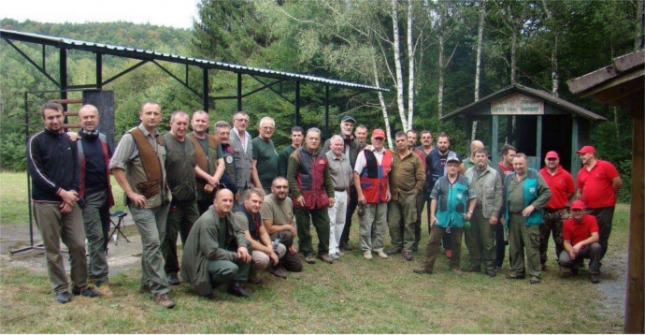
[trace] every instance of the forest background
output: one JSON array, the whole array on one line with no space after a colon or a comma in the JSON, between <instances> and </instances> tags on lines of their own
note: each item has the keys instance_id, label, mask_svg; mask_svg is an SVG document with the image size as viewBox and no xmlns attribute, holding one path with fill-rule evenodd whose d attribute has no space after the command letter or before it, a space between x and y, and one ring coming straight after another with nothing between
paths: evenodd
<instances>
[{"instance_id":1,"label":"forest background","mask_svg":"<svg viewBox=\"0 0 645 335\"><path fill-rule=\"evenodd\" d=\"M467 154L466 142L473 137L481 139L490 146L492 140L486 124L479 124L477 129L463 129L462 124L439 121L439 117L514 83L547 91L605 117L609 120L593 124L589 144L595 145L599 157L615 163L625 183L620 194L620 201L629 202L632 132L630 113L595 103L591 98L579 99L569 92L566 81L610 64L612 58L643 48L643 1L529 1L325 0L292 1L287 0L225 1L203 0L198 5L200 15L190 30L125 22L70 24L56 24L0 19L0 28L129 47L337 79L390 88L390 92L355 95L337 88L331 92L330 125L332 134L343 115L350 114L370 129L384 126L390 138L396 130L430 130L436 134L444 130L451 135L453 147L461 154ZM24 92L57 89L42 74L4 41L0 41L0 170L22 171L26 168L25 149ZM167 117L172 110L201 110L200 99L153 64L148 64L103 87L115 91L117 136L138 123L138 109L143 100L156 100L162 105ZM278 120L274 141L279 150L289 144L289 131L293 124L293 103L265 89L244 99L244 109L251 117L250 131L255 137L257 121L268 114ZM320 85L301 85L301 126L320 126L324 124L324 96ZM94 54L71 50L67 68L71 85L93 84L95 67ZM212 93L234 92L236 83L232 74L211 70L210 89ZM103 57L103 77L111 77L138 62L115 57ZM229 120L236 108L235 100L221 100L211 106L211 120ZM45 51L47 70L56 73L59 65L55 48L47 47ZM42 51L38 45L15 42L32 59L42 59ZM41 94L28 109L36 112L43 100L57 98L56 94ZM295 86L286 82L279 90L286 96L294 96ZM169 64L167 68L182 78L185 67ZM195 71L188 76L198 88L201 74ZM36 118L32 132L43 127ZM500 136L497 143L502 144L510 140ZM168 128L165 121L161 131Z\"/></svg>"}]
</instances>

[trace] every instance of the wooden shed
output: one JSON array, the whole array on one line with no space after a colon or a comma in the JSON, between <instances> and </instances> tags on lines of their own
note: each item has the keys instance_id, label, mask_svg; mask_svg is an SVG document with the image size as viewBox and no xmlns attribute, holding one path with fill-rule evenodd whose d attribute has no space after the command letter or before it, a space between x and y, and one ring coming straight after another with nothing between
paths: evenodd
<instances>
[{"instance_id":1,"label":"wooden shed","mask_svg":"<svg viewBox=\"0 0 645 335\"><path fill-rule=\"evenodd\" d=\"M645 68L645 49L615 58L612 63L608 66L574 79L568 81L568 85L571 92L581 97L592 96L600 103L613 105L630 112L633 119L632 164L631 175L632 183L630 213L630 228L628 254L627 293L626 298L625 333L645 333L645 327L645 181L645 110L644 106Z\"/></svg>"},{"instance_id":2,"label":"wooden shed","mask_svg":"<svg viewBox=\"0 0 645 335\"><path fill-rule=\"evenodd\" d=\"M506 118L506 125L504 134L509 143L517 147L519 151L525 153L529 159L529 166L537 169L541 167L544 155L551 150L557 151L560 156L560 163L575 176L580 168L580 162L575 152L588 141L591 123L595 121L605 121L605 118L586 109L555 96L551 93L517 84L514 84L461 108L444 115L441 119L461 118L465 124L466 129L471 129L473 121L484 122L490 122L490 139L499 139L486 144L491 153L493 162L498 162L501 158L499 154L500 124L501 118ZM515 127L512 127L511 118L515 115Z\"/></svg>"}]
</instances>

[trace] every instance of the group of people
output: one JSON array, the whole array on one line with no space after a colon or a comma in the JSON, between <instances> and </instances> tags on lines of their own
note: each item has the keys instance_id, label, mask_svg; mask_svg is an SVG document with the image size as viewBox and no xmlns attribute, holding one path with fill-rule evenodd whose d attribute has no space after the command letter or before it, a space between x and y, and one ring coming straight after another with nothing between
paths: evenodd
<instances>
[{"instance_id":1,"label":"group of people","mask_svg":"<svg viewBox=\"0 0 645 335\"><path fill-rule=\"evenodd\" d=\"M613 164L596 158L594 148L588 145L577 151L584 166L577 177L577 194L572 176L560 166L558 152L547 152L544 168L538 171L527 167L527 157L509 144L503 147L500 164L492 164L482 141L472 141L469 157L463 160L451 149L448 134L441 133L435 147L430 130L420 132L421 145L416 147L418 133L413 130L395 133L396 150L385 149L385 130L374 128L368 145L368 129L348 114L341 119L340 132L321 145L321 131L314 127L306 131L296 126L291 129L291 144L278 154L272 140L276 121L268 116L260 120L256 139L248 133L249 115L241 110L233 115L233 127L226 121L215 122L213 134L209 134L209 114L199 110L190 115L176 110L170 117L170 131L162 135L156 131L163 118L161 106L152 100L141 105L140 124L125 133L112 153L104 135L98 131L99 111L90 104L79 109L80 132L71 134L63 131L63 107L52 100L41 107L45 129L29 138L27 153L35 218L45 246L50 281L58 303L71 302L72 295L112 297L106 259L110 208L115 203L111 192L110 173L121 187L142 242L140 291L151 292L155 304L172 309L171 286L180 284L180 276L202 296L213 299L216 286L226 285L226 293L248 298L244 285L262 283L259 274L266 270L276 277L287 278L287 271L297 272L318 260L331 264L353 248L349 239L353 214L357 213L360 239L358 243L364 259L387 258L399 253L411 262L421 239L421 215L426 208L429 238L423 263L414 273L431 274L442 244L453 273L482 272L493 278L503 265L507 240L511 272L506 279L525 279L525 253L531 284L539 284L546 263L549 234L553 235L557 257L564 277L577 273L585 258L590 258L589 271L591 282L599 282L600 261L606 252L617 194L622 182ZM67 245L71 262L71 295L59 240ZM462 236L471 255L467 268L460 268ZM312 245L311 224L319 237L316 249ZM179 236L184 247L180 263L177 246ZM386 230L391 238L391 247L385 251ZM85 237L88 241L89 263L86 256Z\"/></svg>"}]
</instances>

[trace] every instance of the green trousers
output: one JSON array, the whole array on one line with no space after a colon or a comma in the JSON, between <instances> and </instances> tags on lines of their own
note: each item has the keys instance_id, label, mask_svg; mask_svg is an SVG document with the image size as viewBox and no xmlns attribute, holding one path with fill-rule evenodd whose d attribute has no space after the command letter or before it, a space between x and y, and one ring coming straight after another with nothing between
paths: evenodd
<instances>
[{"instance_id":1,"label":"green trousers","mask_svg":"<svg viewBox=\"0 0 645 335\"><path fill-rule=\"evenodd\" d=\"M417 218L417 202L416 195L412 194L405 197L399 196L397 200L393 200L388 203L387 213L389 230L392 243L392 247L403 245L404 250L411 250L415 242L415 222ZM403 232L400 227L400 222L403 222Z\"/></svg>"},{"instance_id":2,"label":"green trousers","mask_svg":"<svg viewBox=\"0 0 645 335\"><path fill-rule=\"evenodd\" d=\"M470 266L474 267L483 265L485 270L493 271L495 267L494 263L496 254L495 247L495 226L490 224L488 219L484 218L481 206L477 206L474 211L470 221L471 225L469 229L465 229L465 242L469 251L470 259Z\"/></svg>"},{"instance_id":3,"label":"green trousers","mask_svg":"<svg viewBox=\"0 0 645 335\"><path fill-rule=\"evenodd\" d=\"M318 255L327 255L329 251L330 222L327 208L309 210L301 208L294 208L294 213L296 218L298 239L299 239L299 252L307 256L314 256L315 254L312 247L311 224L315 227L318 237Z\"/></svg>"},{"instance_id":4,"label":"green trousers","mask_svg":"<svg viewBox=\"0 0 645 335\"><path fill-rule=\"evenodd\" d=\"M83 210L83 220L86 238L88 243L89 262L89 278L94 279L95 285L100 285L108 282L108 266L106 250L106 240L107 236L106 227L109 231L109 208L107 204L107 190L94 192L85 194L85 206Z\"/></svg>"},{"instance_id":5,"label":"green trousers","mask_svg":"<svg viewBox=\"0 0 645 335\"><path fill-rule=\"evenodd\" d=\"M541 278L541 268L539 248L540 242L540 230L539 225L526 226L524 218L521 214L517 214L511 213L509 219L508 228L509 226L509 256L512 270L519 275L525 275L525 260L524 262L525 253L528 263L529 275Z\"/></svg>"},{"instance_id":6,"label":"green trousers","mask_svg":"<svg viewBox=\"0 0 645 335\"><path fill-rule=\"evenodd\" d=\"M162 245L162 252L165 262L164 269L167 275L176 275L179 271L179 265L177 249L177 243L178 235L181 235L182 245L185 244L194 222L200 217L197 205L195 202L190 204L179 206L171 205L167 217L165 238Z\"/></svg>"}]
</instances>

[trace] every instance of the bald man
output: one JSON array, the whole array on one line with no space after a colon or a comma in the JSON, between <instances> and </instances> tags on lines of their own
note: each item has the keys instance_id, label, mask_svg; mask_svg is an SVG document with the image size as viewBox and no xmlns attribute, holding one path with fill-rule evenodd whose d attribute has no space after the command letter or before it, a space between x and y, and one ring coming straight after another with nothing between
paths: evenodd
<instances>
[{"instance_id":1,"label":"bald man","mask_svg":"<svg viewBox=\"0 0 645 335\"><path fill-rule=\"evenodd\" d=\"M475 151L479 148L484 149L485 147L482 141L479 140L475 140L471 142L470 147L470 156L462 161L461 165L460 166L460 171L461 175L466 173L464 172L470 168L475 166ZM487 160L487 165L492 166L491 160Z\"/></svg>"}]
</instances>

